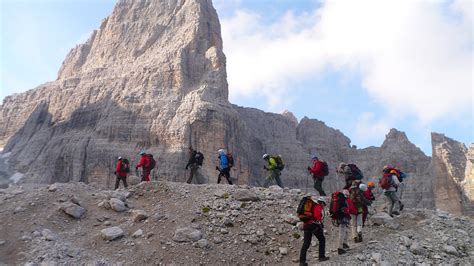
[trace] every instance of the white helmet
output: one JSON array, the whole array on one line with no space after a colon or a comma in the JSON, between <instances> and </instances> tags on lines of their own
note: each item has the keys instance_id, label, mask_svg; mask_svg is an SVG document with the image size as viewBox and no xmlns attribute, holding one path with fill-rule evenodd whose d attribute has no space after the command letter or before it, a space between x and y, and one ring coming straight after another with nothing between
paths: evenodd
<instances>
[{"instance_id":1,"label":"white helmet","mask_svg":"<svg viewBox=\"0 0 474 266\"><path fill-rule=\"evenodd\" d=\"M264 154L262 158L265 159L269 157L269 155L268 154Z\"/></svg>"},{"instance_id":2,"label":"white helmet","mask_svg":"<svg viewBox=\"0 0 474 266\"><path fill-rule=\"evenodd\" d=\"M359 189L362 191L366 191L368 189L366 184L361 183L359 186Z\"/></svg>"},{"instance_id":3,"label":"white helmet","mask_svg":"<svg viewBox=\"0 0 474 266\"><path fill-rule=\"evenodd\" d=\"M324 197L320 197L316 200L319 202L323 202L326 206L327 204L327 202L325 198Z\"/></svg>"},{"instance_id":4,"label":"white helmet","mask_svg":"<svg viewBox=\"0 0 474 266\"><path fill-rule=\"evenodd\" d=\"M218 152L219 154L224 153L225 153L225 150L221 148L221 149L218 150Z\"/></svg>"}]
</instances>

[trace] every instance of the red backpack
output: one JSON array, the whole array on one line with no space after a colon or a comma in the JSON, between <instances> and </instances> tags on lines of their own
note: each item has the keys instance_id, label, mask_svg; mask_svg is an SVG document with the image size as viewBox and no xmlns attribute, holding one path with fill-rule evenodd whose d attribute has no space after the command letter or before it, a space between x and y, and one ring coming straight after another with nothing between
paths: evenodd
<instances>
[{"instance_id":1,"label":"red backpack","mask_svg":"<svg viewBox=\"0 0 474 266\"><path fill-rule=\"evenodd\" d=\"M392 175L388 173L384 173L382 177L379 181L379 184L382 189L389 189L393 184L392 179Z\"/></svg>"}]
</instances>

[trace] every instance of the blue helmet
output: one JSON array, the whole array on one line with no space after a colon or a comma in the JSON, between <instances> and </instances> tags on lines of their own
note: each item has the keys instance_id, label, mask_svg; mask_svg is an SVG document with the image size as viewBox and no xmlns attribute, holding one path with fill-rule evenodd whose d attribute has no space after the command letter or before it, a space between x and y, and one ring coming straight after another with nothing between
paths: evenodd
<instances>
[{"instance_id":1,"label":"blue helmet","mask_svg":"<svg viewBox=\"0 0 474 266\"><path fill-rule=\"evenodd\" d=\"M314 153L312 156L312 160L318 160L318 158Z\"/></svg>"}]
</instances>

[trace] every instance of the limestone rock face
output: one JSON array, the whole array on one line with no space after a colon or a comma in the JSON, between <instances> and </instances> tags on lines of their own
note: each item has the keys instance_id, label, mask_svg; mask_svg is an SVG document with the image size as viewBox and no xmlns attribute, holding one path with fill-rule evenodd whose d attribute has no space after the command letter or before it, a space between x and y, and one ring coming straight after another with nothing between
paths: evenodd
<instances>
[{"instance_id":1,"label":"limestone rock face","mask_svg":"<svg viewBox=\"0 0 474 266\"><path fill-rule=\"evenodd\" d=\"M471 144L469 148L466 156L467 158L465 176L462 186L464 192L467 198L468 199L472 202L474 202L474 144Z\"/></svg>"},{"instance_id":2,"label":"limestone rock face","mask_svg":"<svg viewBox=\"0 0 474 266\"><path fill-rule=\"evenodd\" d=\"M473 198L472 197L473 189L472 191L473 176L468 174L473 171L468 168L472 166L472 161L468 158L472 158L472 150L468 150L464 144L437 133L432 133L433 162L432 173L434 180L434 190L436 206L437 208L457 214L474 214Z\"/></svg>"},{"instance_id":3,"label":"limestone rock face","mask_svg":"<svg viewBox=\"0 0 474 266\"><path fill-rule=\"evenodd\" d=\"M137 151L144 149L158 156L159 170L154 175L180 181L184 180L184 167L186 163L186 148L191 144L209 155L216 147L202 143L201 139L223 139L228 126L228 121L237 123L238 119L227 100L228 93L219 21L210 1L144 1L119 1L110 16L106 18L85 44L79 45L68 54L60 70L56 81L46 83L28 92L7 97L0 108L0 145L13 152L10 162L23 172L28 172L28 180L36 182L65 182L73 180L89 182L110 183L116 157L121 155L132 159L132 165L138 162ZM204 137L203 128L209 133Z\"/></svg>"}]
</instances>

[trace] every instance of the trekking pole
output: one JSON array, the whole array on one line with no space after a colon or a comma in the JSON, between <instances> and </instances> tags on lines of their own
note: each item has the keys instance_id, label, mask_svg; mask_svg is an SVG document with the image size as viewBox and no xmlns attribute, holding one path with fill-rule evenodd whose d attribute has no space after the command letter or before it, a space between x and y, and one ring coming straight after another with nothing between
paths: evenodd
<instances>
[{"instance_id":1,"label":"trekking pole","mask_svg":"<svg viewBox=\"0 0 474 266\"><path fill-rule=\"evenodd\" d=\"M309 180L308 182L309 177L308 179L309 173L306 177L306 183L305 192L307 195L308 191L307 192L308 189L308 184Z\"/></svg>"}]
</instances>

